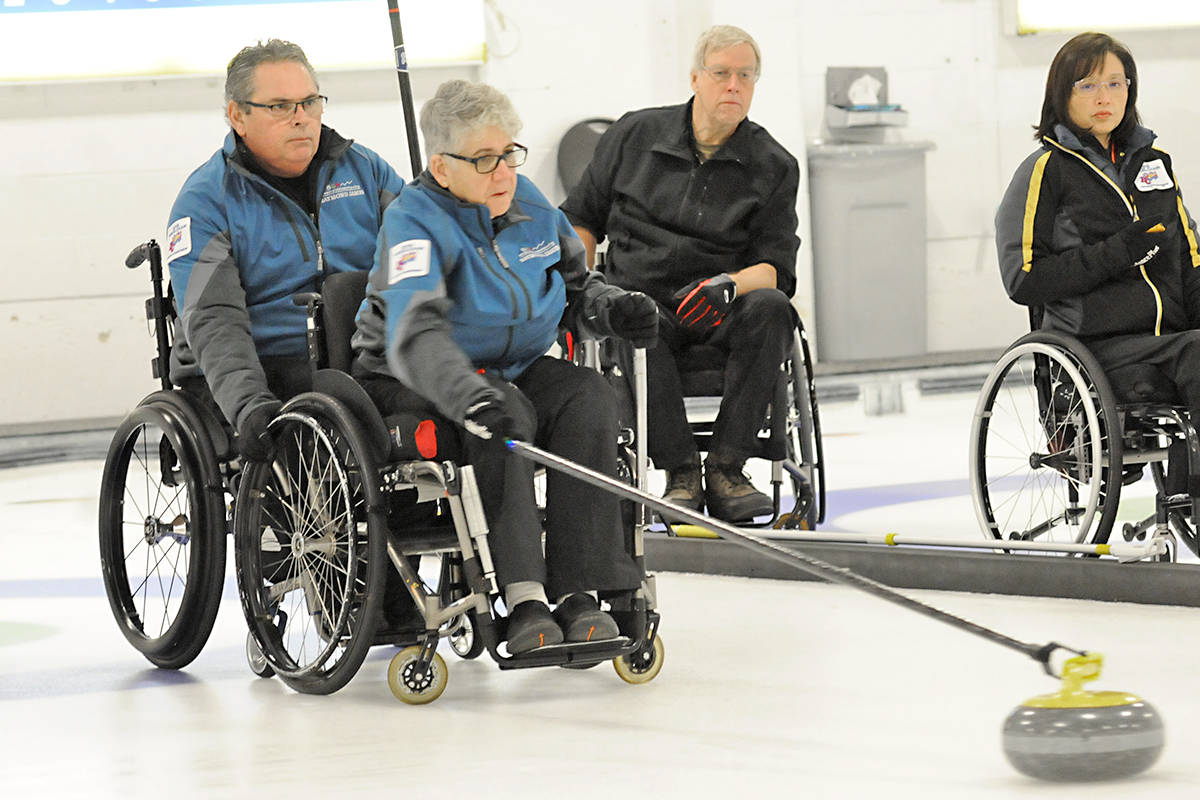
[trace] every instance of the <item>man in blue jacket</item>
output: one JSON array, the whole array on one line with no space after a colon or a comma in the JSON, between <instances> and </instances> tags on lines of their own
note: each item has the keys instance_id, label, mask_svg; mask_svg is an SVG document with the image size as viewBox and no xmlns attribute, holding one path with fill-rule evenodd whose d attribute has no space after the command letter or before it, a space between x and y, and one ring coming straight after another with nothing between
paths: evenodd
<instances>
[{"instance_id":1,"label":"man in blue jacket","mask_svg":"<svg viewBox=\"0 0 1200 800\"><path fill-rule=\"evenodd\" d=\"M306 314L291 299L298 292L318 291L326 273L370 269L384 207L399 193L404 181L379 155L320 124L327 99L320 94L316 76L300 46L273 38L241 50L228 65L225 92L227 122L231 129L222 148L187 178L171 211L167 235L167 262L179 317L170 373L174 382L207 397L209 392L237 433L237 446L244 459L265 460L273 454L267 426L286 399L311 387L306 354Z\"/></svg>"}]
</instances>

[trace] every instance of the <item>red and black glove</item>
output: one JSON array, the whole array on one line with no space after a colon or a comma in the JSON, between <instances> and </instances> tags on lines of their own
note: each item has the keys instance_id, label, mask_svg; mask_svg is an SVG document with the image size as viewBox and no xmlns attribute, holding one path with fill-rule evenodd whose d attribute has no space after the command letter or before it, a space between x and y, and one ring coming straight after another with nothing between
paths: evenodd
<instances>
[{"instance_id":1,"label":"red and black glove","mask_svg":"<svg viewBox=\"0 0 1200 800\"><path fill-rule=\"evenodd\" d=\"M674 299L680 301L675 313L680 325L689 328L707 328L719 325L737 296L736 282L726 273L722 273L710 278L697 280L674 293Z\"/></svg>"}]
</instances>

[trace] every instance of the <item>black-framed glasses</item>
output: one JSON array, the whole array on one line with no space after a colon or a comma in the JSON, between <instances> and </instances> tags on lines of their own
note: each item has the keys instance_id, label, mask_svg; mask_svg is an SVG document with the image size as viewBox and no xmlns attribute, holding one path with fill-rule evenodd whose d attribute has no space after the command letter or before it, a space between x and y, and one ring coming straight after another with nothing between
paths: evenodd
<instances>
[{"instance_id":1,"label":"black-framed glasses","mask_svg":"<svg viewBox=\"0 0 1200 800\"><path fill-rule=\"evenodd\" d=\"M314 95L298 101L287 101L265 104L248 100L238 101L245 105L262 109L270 116L277 119L287 119L292 117L299 106L310 116L316 117L322 114L329 99L323 95Z\"/></svg>"},{"instance_id":2,"label":"black-framed glasses","mask_svg":"<svg viewBox=\"0 0 1200 800\"><path fill-rule=\"evenodd\" d=\"M1096 93L1100 87L1104 87L1111 94L1125 93L1131 85L1131 78L1118 78L1104 81L1099 81L1092 79L1082 79L1073 83L1073 87L1075 91L1082 95L1092 95Z\"/></svg>"},{"instance_id":3,"label":"black-framed glasses","mask_svg":"<svg viewBox=\"0 0 1200 800\"><path fill-rule=\"evenodd\" d=\"M472 163L479 174L489 174L495 171L502 160L510 167L514 168L523 165L526 161L528 149L524 146L518 144L499 155L486 155L475 157L469 157L453 153L445 152L440 154L462 161Z\"/></svg>"}]
</instances>

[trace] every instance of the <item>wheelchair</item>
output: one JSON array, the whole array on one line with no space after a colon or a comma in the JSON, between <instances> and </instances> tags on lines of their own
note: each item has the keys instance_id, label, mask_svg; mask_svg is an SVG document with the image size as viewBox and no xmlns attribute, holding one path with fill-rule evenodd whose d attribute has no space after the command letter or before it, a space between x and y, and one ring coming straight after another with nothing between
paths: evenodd
<instances>
[{"instance_id":1,"label":"wheelchair","mask_svg":"<svg viewBox=\"0 0 1200 800\"><path fill-rule=\"evenodd\" d=\"M770 461L773 510L769 519L742 525L749 527L814 530L825 520L826 508L825 467L818 406L813 377L813 364L806 331L798 315L793 315L795 326L791 351L782 364L767 415L757 435L758 450L751 457ZM699 452L708 452L712 437L715 413L724 392L726 353L713 345L698 343L683 348L677 360L689 423ZM607 340L600 352L582 354L582 363L598 363L622 397L623 419L633 416L636 394L630 379L632 359L627 344ZM793 502L790 509L785 509L782 487L786 478L790 486Z\"/></svg>"},{"instance_id":2,"label":"wheelchair","mask_svg":"<svg viewBox=\"0 0 1200 800\"><path fill-rule=\"evenodd\" d=\"M1195 478L1200 477L1200 443L1195 426L1169 378L1151 365L1133 365L1105 373L1087 347L1074 336L1041 330L1042 308L1030 308L1031 332L1010 345L988 374L974 410L970 439L970 485L975 511L984 536L1000 540L1100 544L1108 542L1116 520L1122 487L1138 482L1148 464L1155 487L1154 512L1139 522L1123 524L1121 534L1126 541L1143 540L1149 535L1163 537L1165 550L1159 559L1174 561L1180 543L1200 556L1200 546L1194 525L1200 517L1200 496Z\"/></svg>"},{"instance_id":3,"label":"wheelchair","mask_svg":"<svg viewBox=\"0 0 1200 800\"><path fill-rule=\"evenodd\" d=\"M211 633L219 607L225 575L227 533L232 529L230 498L234 497L239 470L231 430L213 406L194 394L171 385L168 375L174 308L169 288L164 296L160 247L153 240L134 249L126 260L126 267L136 268L149 261L154 295L145 302L146 317L153 325L158 350L151 369L161 388L145 397L118 425L106 456L100 487L98 530L103 581L112 612L125 638L155 666L177 670L187 665L200 653Z\"/></svg>"},{"instance_id":4,"label":"wheelchair","mask_svg":"<svg viewBox=\"0 0 1200 800\"><path fill-rule=\"evenodd\" d=\"M240 599L249 630L247 651L253 670L263 676L276 675L298 692L320 694L336 691L352 678L373 645L400 646L388 669L388 683L396 697L409 704L433 702L447 686L447 667L437 648L442 637L461 658L475 658L486 649L502 670L553 665L585 669L611 659L619 676L632 684L655 678L664 660L653 576L646 576L637 590L606 597L621 634L616 639L548 646L513 656L502 649L507 621L496 609L499 593L488 546L487 525L471 466L457 463L457 431L445 420L424 418L403 433L388 427L362 387L348 375L354 319L365 290L366 272L329 275L320 293L297 297L309 306L309 349L315 365L314 391L290 399L270 425L279 452L273 463L249 463L241 475L234 518L234 555ZM422 616L423 628L405 631L379 627L388 568L395 569ZM627 539L636 561L644 567L640 527L631 524ZM420 573L422 556L437 564L435 580ZM629 471L633 453L624 448L625 472Z\"/></svg>"}]
</instances>

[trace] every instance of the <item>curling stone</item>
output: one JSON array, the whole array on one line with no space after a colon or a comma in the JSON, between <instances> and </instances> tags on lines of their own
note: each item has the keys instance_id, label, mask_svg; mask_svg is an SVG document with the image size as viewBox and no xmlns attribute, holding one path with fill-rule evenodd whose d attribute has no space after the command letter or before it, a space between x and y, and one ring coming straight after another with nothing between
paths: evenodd
<instances>
[{"instance_id":1,"label":"curling stone","mask_svg":"<svg viewBox=\"0 0 1200 800\"><path fill-rule=\"evenodd\" d=\"M1041 780L1064 782L1101 781L1131 776L1147 769L1157 761L1164 747L1164 727L1158 712L1146 701L1134 695L1115 691L1094 692L1081 689L1082 682L1098 678L1102 661L1100 654L1090 653L1068 659L1063 667L1062 686L1058 692L1032 698L1016 708L1006 720L1003 730L1003 750L1010 763L1020 772Z\"/></svg>"}]
</instances>

